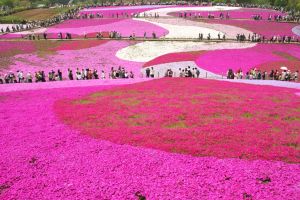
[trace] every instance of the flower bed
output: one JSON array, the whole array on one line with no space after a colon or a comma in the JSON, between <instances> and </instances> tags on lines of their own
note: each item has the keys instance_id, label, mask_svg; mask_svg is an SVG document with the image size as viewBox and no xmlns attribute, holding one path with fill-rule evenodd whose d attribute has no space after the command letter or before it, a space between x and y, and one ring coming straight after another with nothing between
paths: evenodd
<instances>
[{"instance_id":1,"label":"flower bed","mask_svg":"<svg viewBox=\"0 0 300 200\"><path fill-rule=\"evenodd\" d=\"M256 45L255 43L215 43L217 42L209 43L198 42L184 41L147 41L139 43L120 49L116 54L117 57L124 60L139 62L147 62L165 54L172 53L181 52L200 51L204 50L229 49L241 49L248 48L252 47Z\"/></svg>"},{"instance_id":2,"label":"flower bed","mask_svg":"<svg viewBox=\"0 0 300 200\"><path fill-rule=\"evenodd\" d=\"M86 49L98 46L107 42L103 40L81 41L76 40L72 41L53 41L49 40L45 41L44 40L40 41L4 41L0 42L0 44L3 48L0 51L0 56L1 54L0 60L1 62L0 67L0 71L19 70L23 70L25 71L32 70L33 65L41 67L40 69L35 69L38 70L45 69L43 63L47 60L51 61L52 58L47 59L49 55L49 57L55 57L61 51L73 51L77 50ZM52 66L48 66L48 70ZM60 63L54 64L56 65Z\"/></svg>"},{"instance_id":3,"label":"flower bed","mask_svg":"<svg viewBox=\"0 0 300 200\"><path fill-rule=\"evenodd\" d=\"M214 15L215 18L219 18L220 14L223 13L225 19L227 13L228 13L231 19L251 19L256 15L260 15L264 20L268 19L269 15L273 16L272 17L273 20L274 18L274 16L277 15L285 16L286 14L282 12L273 10L266 9L250 8L242 8L238 10L218 11L185 11L170 13L170 15L178 17L179 16L185 12L187 15L187 17L190 17L190 13L193 17L196 16L201 16L207 18L209 14L212 15Z\"/></svg>"},{"instance_id":4,"label":"flower bed","mask_svg":"<svg viewBox=\"0 0 300 200\"><path fill-rule=\"evenodd\" d=\"M22 52L33 52L35 49L35 47L33 43L29 41L16 42L6 41L1 41L1 45L0 52L2 57L4 53L5 54L8 54L13 51L17 51L21 53Z\"/></svg>"},{"instance_id":5,"label":"flower bed","mask_svg":"<svg viewBox=\"0 0 300 200\"><path fill-rule=\"evenodd\" d=\"M300 25L298 26L297 26L292 29L293 33L297 35L298 36L300 36Z\"/></svg>"},{"instance_id":6,"label":"flower bed","mask_svg":"<svg viewBox=\"0 0 300 200\"><path fill-rule=\"evenodd\" d=\"M118 17L121 18L127 17L127 15L130 17L135 14L143 12L154 9L166 7L167 6L162 6L156 5L158 6L151 5L153 6L129 6L111 7L103 7L84 9L81 12L80 10L80 15L88 14L92 14L96 15L98 13L103 15L103 17L113 17L117 18L117 15L118 13Z\"/></svg>"},{"instance_id":7,"label":"flower bed","mask_svg":"<svg viewBox=\"0 0 300 200\"><path fill-rule=\"evenodd\" d=\"M21 38L23 36L31 34L38 34L42 35L45 31L48 38L53 38L57 39L59 33L63 33L65 38L65 33L71 33L73 38L82 38L86 33L90 37L96 38L96 32L107 32L116 31L124 37L128 37L134 33L136 37L143 37L145 32L147 33L148 37L152 37L152 33L155 32L157 37L160 37L168 34L168 31L164 28L145 21L139 21L131 19L81 19L79 20L68 20L60 24L47 28L43 28L34 30L12 33L5 34L0 36L1 39Z\"/></svg>"},{"instance_id":8,"label":"flower bed","mask_svg":"<svg viewBox=\"0 0 300 200\"><path fill-rule=\"evenodd\" d=\"M165 54L161 56L159 56L150 61L145 63L143 66L144 67L149 67L154 65L170 63L174 62L189 61L193 61L197 59L201 54L205 52L206 51L194 51L190 52L185 52L173 53Z\"/></svg>"},{"instance_id":9,"label":"flower bed","mask_svg":"<svg viewBox=\"0 0 300 200\"><path fill-rule=\"evenodd\" d=\"M141 14L143 15L144 13L149 16L150 15L154 16L156 12L160 16L165 17L169 16L170 13L176 12L189 11L194 11L192 12L199 11L207 11L211 12L212 11L222 11L237 10L241 9L240 7L236 7L218 6L173 6L175 7L170 7L154 9L149 11L145 11L145 12Z\"/></svg>"},{"instance_id":10,"label":"flower bed","mask_svg":"<svg viewBox=\"0 0 300 200\"><path fill-rule=\"evenodd\" d=\"M93 26L105 25L114 23L122 21L124 19L75 19L73 20L67 20L61 23L51 27L52 28L60 29L69 28L81 28Z\"/></svg>"},{"instance_id":11,"label":"flower bed","mask_svg":"<svg viewBox=\"0 0 300 200\"><path fill-rule=\"evenodd\" d=\"M262 199L298 199L299 195L298 189L299 177L299 164L258 160L237 159L218 159L214 157L195 157L184 154L171 153L142 147L134 147L130 145L121 145L89 137L63 124L58 118L63 110L66 111L70 106L59 108L59 102L66 101L67 98L77 100L96 94L122 91L121 88L115 89L111 86L93 87L24 91L20 92L0 93L0 112L6 115L0 115L1 155L0 166L1 173L0 180L1 192L0 199L32 199L47 199L136 199L134 194L138 191L148 199L241 199L245 198ZM190 94L194 89L201 87L204 91L210 88L214 91L218 88L226 88L226 94L232 94L237 89L236 95L244 95L248 91L247 96L256 99L255 103L247 103L246 108L252 109L253 119L263 110L266 115L273 104L281 106L277 110L281 119L285 117L292 107L297 108L289 103L298 101L296 96L292 98L294 90L279 89L272 87L261 87L238 84L218 83L214 81L202 80L191 82L193 80L182 80L177 88L177 80L160 80L147 85L138 85L130 87L125 87L123 92L128 89L150 93L155 89L163 93L159 94L156 98L163 98L167 102L171 101L170 96L187 92L193 99L193 95L206 94L198 91ZM241 135L254 138L243 148L250 148L247 153L254 152L260 155L256 150L262 143L262 138L256 143L256 136L261 133L266 125L258 121L262 125L259 130L251 135L245 132ZM250 115L244 115L250 118L242 117L243 122L249 120L249 126L242 127L233 129L232 134L236 135L244 129L253 130ZM273 142L279 143L283 141L287 134L275 134L275 137L265 141L263 145L267 146ZM269 153L267 147L261 152L275 157L277 152L283 154L287 151L280 151L281 146L274 146L270 149L278 149ZM240 140L236 145L226 149L216 147L213 153L228 150L227 154L246 140ZM243 105L234 110L222 103L225 112L231 113L243 111ZM170 107L174 105L181 105L180 95L177 95ZM104 112L109 106L102 105L105 110L97 110L92 104L90 108L85 107L87 112L94 107L94 111ZM123 130L119 128L114 140L122 139ZM175 114L181 114L182 109L188 108L186 104L178 109L174 106ZM279 127L287 124L288 120L274 124ZM122 101L134 93L127 93L119 99ZM113 104L118 98L111 97L108 105ZM272 101L264 101L265 98L275 95ZM216 137L216 141L220 141L217 135L211 134L208 138ZM77 116L79 120L87 116L86 111L83 115ZM149 107L157 113L160 107ZM227 96L225 100L233 100L236 98ZM212 123L212 130L220 127ZM75 114L79 112L76 108L70 112ZM147 134L156 133L155 129L147 132ZM291 153L285 158L294 159ZM283 146L283 149L294 148L291 146ZM172 145L172 139L164 142ZM225 142L218 143L209 143L218 146ZM102 120L108 116L101 116L98 120ZM192 112L199 110L196 105ZM222 100L219 95L215 101ZM295 132L299 126L293 126ZM169 131L176 133L175 128ZM164 139L161 135L157 140ZM289 130L289 125L283 130ZM257 92L250 92L252 88ZM159 117L157 120L167 119ZM153 95L149 100L155 99ZM91 115L90 120L95 120ZM257 121L263 116L258 116ZM226 133L231 132L226 128ZM265 133L263 137L269 137ZM167 111L162 114L167 115Z\"/></svg>"},{"instance_id":12,"label":"flower bed","mask_svg":"<svg viewBox=\"0 0 300 200\"><path fill-rule=\"evenodd\" d=\"M162 24L166 25L175 25L177 26L175 30L173 30L175 37L181 37L185 38L190 35L190 38L199 38L199 33L200 33L204 34L204 38L207 38L207 34L209 33L211 34L211 38L215 39L218 38L217 35L219 32L223 37L223 33L225 33L227 39L231 38L235 39L237 34L239 34L243 33L246 35L253 33L245 29L233 26L227 25L214 24L206 23L200 21L196 21L179 18L152 18L150 19L146 19L146 22L147 21L159 24L158 25ZM171 32L168 28L167 26L166 29L168 29L170 33Z\"/></svg>"},{"instance_id":13,"label":"flower bed","mask_svg":"<svg viewBox=\"0 0 300 200\"><path fill-rule=\"evenodd\" d=\"M128 37L134 33L135 33L135 35L139 37L143 37L145 32L150 36L154 30L155 34L156 32L157 37L159 37L168 33L167 30L159 26L157 26L147 22L142 22L130 19L126 19L122 20L119 20L113 21L110 23L104 24L100 24L96 25L97 21L92 23L85 20L80 20L73 23L73 24L74 28L69 28L71 27L67 24L66 23L67 28L64 27L64 24L59 25L59 27L50 27L46 32L52 34L56 33L56 34L60 32L66 33L67 32L72 34L81 35L81 37L85 33L93 33L107 31L105 32L115 31L120 32L122 36L127 37ZM105 22L105 19L99 19L99 21L104 20ZM87 25L90 23L91 27ZM81 24L83 24L83 27L81 27ZM74 24L77 24L76 27ZM91 20L92 21L95 19Z\"/></svg>"},{"instance_id":14,"label":"flower bed","mask_svg":"<svg viewBox=\"0 0 300 200\"><path fill-rule=\"evenodd\" d=\"M213 38L217 38L218 33L222 34L220 32L210 28L197 26L188 26L183 23L175 23L183 20L179 19L176 19L176 22L172 24L163 22L166 21L165 19L161 20L135 19L136 21L149 22L152 24L156 25L163 28L168 31L164 34L165 39L166 38L181 39L184 38L192 38L194 39L199 38L199 33L203 33L205 38L210 34L212 39Z\"/></svg>"},{"instance_id":15,"label":"flower bed","mask_svg":"<svg viewBox=\"0 0 300 200\"><path fill-rule=\"evenodd\" d=\"M278 44L259 44L254 47L245 49L218 50L207 52L199 56L196 60L196 62L199 67L218 74L225 74L229 68L234 70L243 69L244 71L248 70L252 68L260 68L260 66L265 66L260 69L269 71L273 69L279 69L282 65L280 64L287 64L291 70L300 70L300 66L295 63L300 62L300 53L298 45Z\"/></svg>"},{"instance_id":16,"label":"flower bed","mask_svg":"<svg viewBox=\"0 0 300 200\"><path fill-rule=\"evenodd\" d=\"M80 99L64 100L57 103L55 109L62 120L69 125L83 133L100 139L107 140L120 144L126 144L164 150L170 152L189 154L196 156L215 156L221 158L233 158L279 160L289 162L299 162L297 146L300 123L297 108L300 104L300 99L296 97L293 90L255 86L251 86L251 93L248 89L250 85L237 84L195 79L165 79L152 82L147 82L109 91L93 93Z\"/></svg>"},{"instance_id":17,"label":"flower bed","mask_svg":"<svg viewBox=\"0 0 300 200\"><path fill-rule=\"evenodd\" d=\"M94 40L91 41L87 40L83 40L79 41L66 41L62 42L58 41L38 41L34 44L37 46L37 51L14 55L8 58L10 61L9 66L5 66L4 72L8 70L8 69L14 71L21 70L27 73L28 71L33 72L43 70L47 72L51 70L61 70L66 78L67 68L72 68L74 73L77 67L81 69L84 68L97 69L98 71L103 70L108 73L112 66L116 68L120 66L124 67L128 71L132 71L137 77L141 76L140 71L143 63L121 60L115 56L118 50L137 43L134 41L116 41Z\"/></svg>"},{"instance_id":18,"label":"flower bed","mask_svg":"<svg viewBox=\"0 0 300 200\"><path fill-rule=\"evenodd\" d=\"M275 35L285 36L283 35L290 36L298 36L291 30L298 24L292 23L285 23L279 22L281 23L275 22L264 21L246 20L223 20L205 19L200 20L206 23L218 24L222 24L234 26L239 27L245 29L254 33L260 34L265 36L269 38Z\"/></svg>"}]
</instances>

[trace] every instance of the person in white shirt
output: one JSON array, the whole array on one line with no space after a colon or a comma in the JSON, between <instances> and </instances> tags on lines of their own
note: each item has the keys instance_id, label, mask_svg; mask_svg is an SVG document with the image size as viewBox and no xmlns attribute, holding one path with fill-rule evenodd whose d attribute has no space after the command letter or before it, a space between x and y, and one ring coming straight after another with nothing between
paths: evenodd
<instances>
[{"instance_id":1,"label":"person in white shirt","mask_svg":"<svg viewBox=\"0 0 300 200\"><path fill-rule=\"evenodd\" d=\"M150 77L153 78L154 78L154 71L153 67L151 67L150 72Z\"/></svg>"},{"instance_id":2,"label":"person in white shirt","mask_svg":"<svg viewBox=\"0 0 300 200\"><path fill-rule=\"evenodd\" d=\"M101 75L101 79L105 79L106 77L105 78L105 73L102 69Z\"/></svg>"},{"instance_id":3,"label":"person in white shirt","mask_svg":"<svg viewBox=\"0 0 300 200\"><path fill-rule=\"evenodd\" d=\"M18 73L18 81L19 83L23 82L23 73L24 72L20 71Z\"/></svg>"},{"instance_id":4,"label":"person in white shirt","mask_svg":"<svg viewBox=\"0 0 300 200\"><path fill-rule=\"evenodd\" d=\"M298 70L294 72L294 81L297 81L298 79Z\"/></svg>"},{"instance_id":5,"label":"person in white shirt","mask_svg":"<svg viewBox=\"0 0 300 200\"><path fill-rule=\"evenodd\" d=\"M30 72L28 72L27 75L26 80L28 83L32 83L32 76Z\"/></svg>"}]
</instances>

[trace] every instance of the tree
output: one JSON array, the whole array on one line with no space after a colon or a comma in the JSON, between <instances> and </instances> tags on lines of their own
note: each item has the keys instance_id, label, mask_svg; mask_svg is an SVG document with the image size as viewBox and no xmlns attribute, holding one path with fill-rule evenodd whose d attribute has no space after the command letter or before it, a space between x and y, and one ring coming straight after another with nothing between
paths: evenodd
<instances>
[{"instance_id":1,"label":"tree","mask_svg":"<svg viewBox=\"0 0 300 200\"><path fill-rule=\"evenodd\" d=\"M283 7L287 6L288 2L288 0L275 0L274 5L276 6Z\"/></svg>"},{"instance_id":2,"label":"tree","mask_svg":"<svg viewBox=\"0 0 300 200\"><path fill-rule=\"evenodd\" d=\"M0 5L3 6L7 6L11 8L15 7L14 6L14 1L12 0L0 0Z\"/></svg>"},{"instance_id":3,"label":"tree","mask_svg":"<svg viewBox=\"0 0 300 200\"><path fill-rule=\"evenodd\" d=\"M270 3L271 5L270 0L253 0L252 3L262 5L270 5Z\"/></svg>"},{"instance_id":4,"label":"tree","mask_svg":"<svg viewBox=\"0 0 300 200\"><path fill-rule=\"evenodd\" d=\"M298 9L299 11L300 7L300 1L298 0L288 0L288 8L293 9Z\"/></svg>"}]
</instances>

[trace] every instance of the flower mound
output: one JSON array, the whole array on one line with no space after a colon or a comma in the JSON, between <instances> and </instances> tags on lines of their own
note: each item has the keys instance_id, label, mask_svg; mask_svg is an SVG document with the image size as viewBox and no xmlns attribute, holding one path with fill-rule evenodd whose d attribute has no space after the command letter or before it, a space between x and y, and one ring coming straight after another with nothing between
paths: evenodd
<instances>
[{"instance_id":1,"label":"flower mound","mask_svg":"<svg viewBox=\"0 0 300 200\"><path fill-rule=\"evenodd\" d=\"M56 102L55 111L64 122L74 128L84 133L94 137L120 144L126 144L164 150L164 151L188 154L195 156L214 156L222 158L264 159L299 163L299 134L300 120L299 113L300 99L295 94L297 90L270 87L252 86L241 84L195 79L162 79L89 94L82 98L61 100Z\"/></svg>"}]
</instances>

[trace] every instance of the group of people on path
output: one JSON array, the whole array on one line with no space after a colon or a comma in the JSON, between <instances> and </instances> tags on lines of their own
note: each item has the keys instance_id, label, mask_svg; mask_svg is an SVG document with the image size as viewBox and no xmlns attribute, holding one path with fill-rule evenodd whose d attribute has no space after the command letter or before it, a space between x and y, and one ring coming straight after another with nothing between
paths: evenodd
<instances>
[{"instance_id":1,"label":"group of people on path","mask_svg":"<svg viewBox=\"0 0 300 200\"><path fill-rule=\"evenodd\" d=\"M235 72L231 69L230 68L227 72L227 79L239 79L258 80L274 80L289 81L293 81L297 82L299 73L297 69L293 74L290 70L281 70L283 71L276 70L272 70L268 73L267 71L262 71L258 69L254 68L246 72L246 74L243 73L242 69L240 69Z\"/></svg>"},{"instance_id":2,"label":"group of people on path","mask_svg":"<svg viewBox=\"0 0 300 200\"><path fill-rule=\"evenodd\" d=\"M24 72L19 70L15 73L11 71L7 73L5 73L2 77L2 74L0 74L0 84L19 83L47 82L68 80L79 80L102 79L123 79L134 78L134 74L132 71L128 72L124 67L119 66L116 70L113 66L107 76L105 70L101 70L101 71L100 75L96 69L94 69L84 68L80 70L81 69L77 68L74 74L73 71L70 67L67 71L67 78L64 78L63 75L62 71L58 69L57 71L52 70L48 72L48 77L46 74L43 70L34 72L34 73L29 72L25 73Z\"/></svg>"},{"instance_id":3,"label":"group of people on path","mask_svg":"<svg viewBox=\"0 0 300 200\"><path fill-rule=\"evenodd\" d=\"M137 38L134 32L128 36L127 37L121 36L123 35L119 32L115 31L114 31L107 32L98 32L93 36L89 35L85 32L84 31L82 36L84 39L93 38L102 39L102 38L121 39L127 38L133 40ZM24 39L33 40L39 40L43 39L45 40L50 39L47 32L45 32L41 34L36 34L34 33L26 35L22 35L23 40ZM64 40L69 40L74 38L72 34L67 32L68 33L64 33L61 32L57 33L57 37L52 38L55 39ZM156 39L157 39L157 36L155 32L153 31L151 35L153 37L149 37L147 34L147 32L144 32L143 37L145 39L149 38ZM75 35L76 39L77 38L81 36Z\"/></svg>"},{"instance_id":4,"label":"group of people on path","mask_svg":"<svg viewBox=\"0 0 300 200\"><path fill-rule=\"evenodd\" d=\"M189 66L183 69L179 68L178 73L179 77L198 78L199 78L200 74L200 70L197 68L192 68ZM176 73L174 73L172 69L167 69L166 74L165 72L165 77L177 77Z\"/></svg>"},{"instance_id":5,"label":"group of people on path","mask_svg":"<svg viewBox=\"0 0 300 200\"><path fill-rule=\"evenodd\" d=\"M266 37L262 35L255 33L251 34L253 35L250 34L249 33L247 37L245 34L237 34L236 36L236 40L240 42L248 41L251 42L260 42L264 43L268 42L273 43L284 43L299 42L299 38L294 36L289 36L285 35L281 36L279 35L275 35L269 38L269 39Z\"/></svg>"},{"instance_id":6,"label":"group of people on path","mask_svg":"<svg viewBox=\"0 0 300 200\"><path fill-rule=\"evenodd\" d=\"M171 68L167 69L164 74L163 77L184 77L199 78L200 76L200 70L197 68L196 67L192 68L189 66L185 68L180 68L179 67L178 72L174 72ZM153 67L149 68L149 67L145 69L146 74L146 78L154 78L155 76L155 72ZM158 72L157 75L158 78L160 76Z\"/></svg>"}]
</instances>

